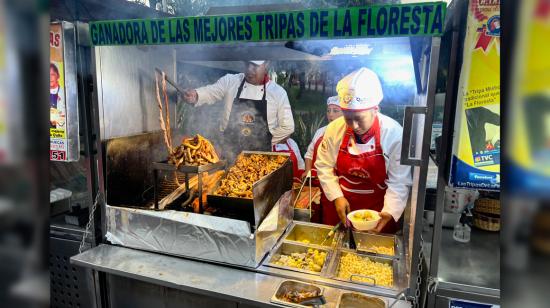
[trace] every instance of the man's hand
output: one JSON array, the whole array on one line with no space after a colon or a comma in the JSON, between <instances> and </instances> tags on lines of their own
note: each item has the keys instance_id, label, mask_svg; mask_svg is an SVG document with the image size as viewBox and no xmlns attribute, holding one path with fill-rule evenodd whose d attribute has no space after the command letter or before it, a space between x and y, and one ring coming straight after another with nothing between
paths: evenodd
<instances>
[{"instance_id":1,"label":"man's hand","mask_svg":"<svg viewBox=\"0 0 550 308\"><path fill-rule=\"evenodd\" d=\"M393 217L392 215L386 212L381 212L380 215L381 218L376 227L373 231L379 233L380 233L385 226Z\"/></svg>"},{"instance_id":2,"label":"man's hand","mask_svg":"<svg viewBox=\"0 0 550 308\"><path fill-rule=\"evenodd\" d=\"M350 206L346 198L344 197L340 197L336 199L335 198L334 204L338 215L344 225L347 225L347 215L350 211Z\"/></svg>"},{"instance_id":3,"label":"man's hand","mask_svg":"<svg viewBox=\"0 0 550 308\"><path fill-rule=\"evenodd\" d=\"M188 89L184 91L183 96L184 100L188 103L192 104L196 104L198 100L198 94L196 90L194 89Z\"/></svg>"}]
</instances>

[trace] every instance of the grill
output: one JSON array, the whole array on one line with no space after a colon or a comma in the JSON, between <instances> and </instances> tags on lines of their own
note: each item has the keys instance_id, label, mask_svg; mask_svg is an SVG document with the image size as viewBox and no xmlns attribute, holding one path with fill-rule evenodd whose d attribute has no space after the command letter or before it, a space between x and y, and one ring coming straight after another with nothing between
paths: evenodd
<instances>
[{"instance_id":1,"label":"grill","mask_svg":"<svg viewBox=\"0 0 550 308\"><path fill-rule=\"evenodd\" d=\"M163 197L159 196L170 186L159 187L159 173L163 171L170 172L176 176L184 175L185 191L189 194L189 180L191 174L196 174L198 177L198 196L202 196L202 186L203 174L206 172L224 169L226 165L226 160L222 160L216 163L199 166L180 166L178 169L176 166L165 161L153 163L154 177L154 208L159 209L158 203ZM200 210L202 213L204 209L203 205L202 198L199 198L199 204ZM177 185L172 181L175 187L171 190L176 190ZM182 184L182 182L178 176L178 182Z\"/></svg>"}]
</instances>

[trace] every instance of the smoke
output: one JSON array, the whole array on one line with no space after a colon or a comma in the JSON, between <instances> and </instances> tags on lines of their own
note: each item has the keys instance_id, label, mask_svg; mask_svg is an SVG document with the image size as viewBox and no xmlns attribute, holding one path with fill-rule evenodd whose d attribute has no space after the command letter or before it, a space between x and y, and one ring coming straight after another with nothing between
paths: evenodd
<instances>
[{"instance_id":1,"label":"smoke","mask_svg":"<svg viewBox=\"0 0 550 308\"><path fill-rule=\"evenodd\" d=\"M231 164L239 153L244 150L254 150L266 147L265 143L260 136L263 132L258 132L250 131L251 136L258 137L247 140L247 144L244 148L236 135L228 135L227 130L222 132L222 121L226 99L234 100L234 93L239 85L237 83L234 89L227 89L229 93L219 101L211 105L194 106L187 104L180 100L177 111L177 129L180 135L191 135L200 134L210 140L221 156L227 160ZM201 87L215 83L217 80L227 74L235 74L244 72L245 64L241 61L229 61L223 62L208 62L206 66L201 62L194 63L192 62L178 63L178 83L184 88L196 88ZM262 117L256 117L255 121L259 126L268 127L268 123ZM232 114L236 112L238 106L233 106L231 112Z\"/></svg>"}]
</instances>

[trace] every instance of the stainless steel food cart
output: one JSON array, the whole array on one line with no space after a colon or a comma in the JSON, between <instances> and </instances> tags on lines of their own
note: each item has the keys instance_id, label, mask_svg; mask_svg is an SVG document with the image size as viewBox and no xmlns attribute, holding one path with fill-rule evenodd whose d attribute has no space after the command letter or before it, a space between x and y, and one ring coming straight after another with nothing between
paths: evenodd
<instances>
[{"instance_id":1,"label":"stainless steel food cart","mask_svg":"<svg viewBox=\"0 0 550 308\"><path fill-rule=\"evenodd\" d=\"M98 283L106 283L104 299L112 306L137 304L142 296L153 304L163 300L155 298L165 293L175 298L186 296L193 305L200 305L200 298L190 296L189 292L213 297L206 305L212 305L223 299L246 305L268 306L277 286L285 279L309 282L323 287L330 306L335 306L341 294L349 291L378 296L388 303L402 296L415 304L419 303L423 259L421 230L436 82L440 44L438 35L409 36L404 34L376 38L362 37L315 40L263 40L254 42L197 44L104 46L93 47L93 57L96 110L98 116L100 151L99 167L100 190L105 202L100 209L102 224L98 230L103 236L102 244L72 258L72 263L98 270ZM269 206L255 225L235 219L174 211L157 211L143 206L146 194L152 188L152 163L166 158L158 123L154 86L156 68L166 72L171 79L178 81L181 67L193 64L192 69L209 68L232 71L241 60L260 59L279 61L307 61L329 63L336 65L349 63L353 66L392 63L398 57L405 62L413 81L413 91L404 109L401 163L412 166L413 184L403 220L403 230L395 239L395 257L374 256L367 251L358 254L391 264L395 283L389 289L372 283L362 284L352 279L344 281L334 276L339 256L357 251L346 250L344 233L337 233L337 238L327 250L328 254L324 270L320 275L271 266L278 251L285 245L320 248L314 244L289 243L291 233L300 223L291 221L292 210L289 192L280 194L277 202ZM171 105L172 123L180 123L185 116L179 106ZM342 53L349 46L368 46L368 54ZM442 9L445 16L445 3L429 3ZM137 281L134 287L128 287L128 281ZM175 92L170 94L174 102L178 96ZM176 295L170 289L180 289ZM362 9L380 9L373 6ZM384 6L389 11L393 6ZM400 301L398 305L409 305ZM160 292L154 285L161 286Z\"/></svg>"}]
</instances>

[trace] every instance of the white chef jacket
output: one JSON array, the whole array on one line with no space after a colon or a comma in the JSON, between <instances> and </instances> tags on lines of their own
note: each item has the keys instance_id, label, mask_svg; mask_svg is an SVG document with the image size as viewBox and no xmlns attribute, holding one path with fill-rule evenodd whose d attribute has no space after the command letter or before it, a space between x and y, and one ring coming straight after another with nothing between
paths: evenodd
<instances>
[{"instance_id":1,"label":"white chef jacket","mask_svg":"<svg viewBox=\"0 0 550 308\"><path fill-rule=\"evenodd\" d=\"M328 126L324 126L324 127L319 128L315 133L312 140L307 149L307 151L305 155L303 156L307 159L313 160L313 157L315 145L319 139L320 138L323 136L327 127Z\"/></svg>"},{"instance_id":2,"label":"white chef jacket","mask_svg":"<svg viewBox=\"0 0 550 308\"><path fill-rule=\"evenodd\" d=\"M294 122L290 105L286 91L276 83L272 81L268 81L266 85L267 119L269 130L272 135L272 144L277 144L291 135L294 131ZM198 96L197 107L206 104L212 104L223 99L224 105L223 117L220 124L220 130L225 131L229 120L233 102L244 76L243 72L239 74L228 74L220 78L216 83L196 89ZM261 100L263 96L264 85L254 85L245 81L240 97L244 99Z\"/></svg>"},{"instance_id":3,"label":"white chef jacket","mask_svg":"<svg viewBox=\"0 0 550 308\"><path fill-rule=\"evenodd\" d=\"M291 138L288 138L287 143L289 144L283 143L274 145L274 149L276 152L285 151L291 151L295 154L297 161L298 169L300 170L304 170L305 168L305 163L300 152L298 144Z\"/></svg>"},{"instance_id":4,"label":"white chef jacket","mask_svg":"<svg viewBox=\"0 0 550 308\"><path fill-rule=\"evenodd\" d=\"M380 142L384 156L387 175L387 179L385 181L387 188L384 200L383 212L388 212L397 221L403 213L407 203L409 192L409 187L412 183L410 166L400 165L400 158L402 142L402 127L394 120L382 114L378 113L378 118L380 122ZM332 201L343 196L339 183L339 179L334 172L340 146L347 128L344 117L340 117L332 122L328 125L324 135L323 140L318 150L315 166L324 192L328 200ZM369 141L362 151L356 146L354 138L351 138L349 148L350 153L355 154L363 153L371 149L370 144L374 145L374 137Z\"/></svg>"}]
</instances>

